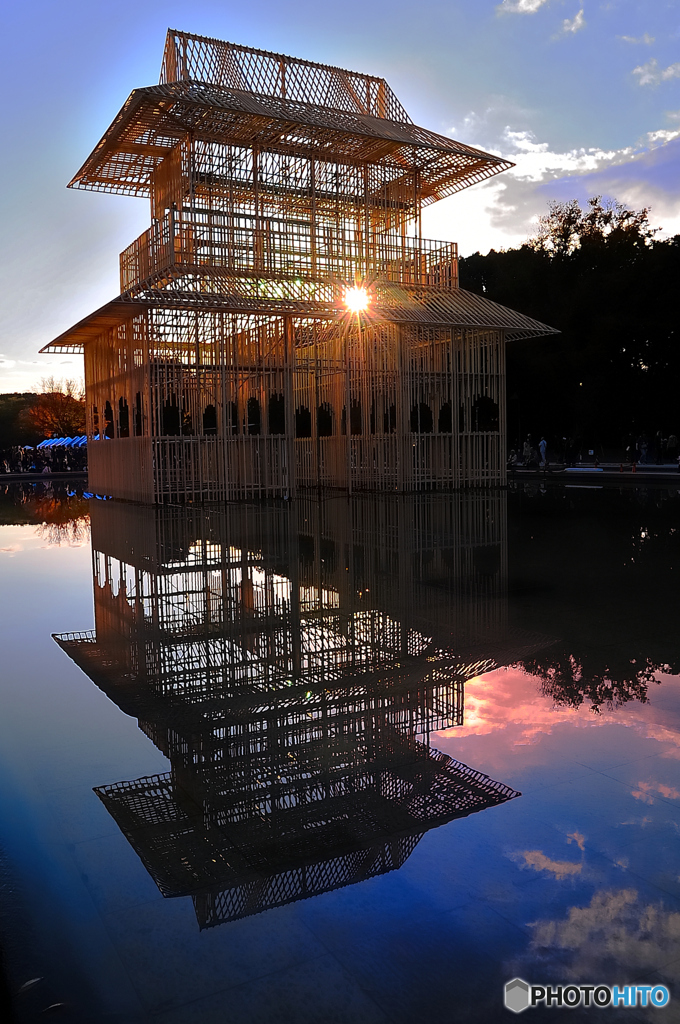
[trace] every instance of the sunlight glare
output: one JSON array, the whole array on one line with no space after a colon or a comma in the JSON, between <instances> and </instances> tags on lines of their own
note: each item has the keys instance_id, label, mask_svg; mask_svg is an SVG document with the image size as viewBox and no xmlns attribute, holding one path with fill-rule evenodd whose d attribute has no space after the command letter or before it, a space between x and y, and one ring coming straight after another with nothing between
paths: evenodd
<instances>
[{"instance_id":1,"label":"sunlight glare","mask_svg":"<svg viewBox=\"0 0 680 1024\"><path fill-rule=\"evenodd\" d=\"M366 288L356 286L345 289L344 301L347 307L352 312L357 313L367 310L369 303L369 296Z\"/></svg>"}]
</instances>

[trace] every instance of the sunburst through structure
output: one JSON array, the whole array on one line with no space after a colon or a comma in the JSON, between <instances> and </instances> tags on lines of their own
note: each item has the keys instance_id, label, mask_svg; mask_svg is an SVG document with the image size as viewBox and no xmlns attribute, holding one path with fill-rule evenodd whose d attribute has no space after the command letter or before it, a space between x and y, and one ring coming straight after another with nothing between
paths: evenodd
<instances>
[{"instance_id":1,"label":"sunburst through structure","mask_svg":"<svg viewBox=\"0 0 680 1024\"><path fill-rule=\"evenodd\" d=\"M211 500L292 495L302 487L403 491L503 483L505 471L505 341L553 332L545 325L459 288L456 244L422 239L421 208L512 166L507 161L414 125L384 79L171 30L168 34L159 85L134 90L70 187L150 197L151 225L120 257L121 294L46 346L42 352L85 352L90 488L98 493L144 502Z\"/></svg>"},{"instance_id":2,"label":"sunburst through structure","mask_svg":"<svg viewBox=\"0 0 680 1024\"><path fill-rule=\"evenodd\" d=\"M370 302L369 294L366 288L357 286L345 289L344 298L344 303L349 311L355 313L360 313L368 310Z\"/></svg>"}]
</instances>

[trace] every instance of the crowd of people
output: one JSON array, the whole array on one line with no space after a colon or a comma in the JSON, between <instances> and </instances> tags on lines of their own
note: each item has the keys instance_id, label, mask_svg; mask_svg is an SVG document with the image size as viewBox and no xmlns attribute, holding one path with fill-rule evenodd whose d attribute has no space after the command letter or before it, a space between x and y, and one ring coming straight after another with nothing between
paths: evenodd
<instances>
[{"instance_id":1,"label":"crowd of people","mask_svg":"<svg viewBox=\"0 0 680 1024\"><path fill-rule=\"evenodd\" d=\"M670 434L668 438L664 438L662 432L658 431L651 440L644 434L636 437L632 436L627 440L626 451L626 457L627 461L645 465L653 464L662 465L671 463L676 464L680 455L680 444L678 438L675 434Z\"/></svg>"},{"instance_id":2,"label":"crowd of people","mask_svg":"<svg viewBox=\"0 0 680 1024\"><path fill-rule=\"evenodd\" d=\"M554 463L569 467L584 463L598 464L604 461L618 462L639 465L675 466L680 470L680 442L677 435L671 434L666 438L659 430L653 437L643 434L630 436L625 439L620 451L610 451L607 456L601 446L588 448L581 439L564 437L549 445L543 435L536 446L530 433L522 444L511 450L508 459L508 469L520 466L526 468L544 468Z\"/></svg>"},{"instance_id":3,"label":"crowd of people","mask_svg":"<svg viewBox=\"0 0 680 1024\"><path fill-rule=\"evenodd\" d=\"M518 466L522 466L526 468L538 468L548 465L548 448L546 438L542 436L536 448L533 442L532 435L529 434L521 448L511 450L508 459L508 467L511 471Z\"/></svg>"},{"instance_id":4,"label":"crowd of people","mask_svg":"<svg viewBox=\"0 0 680 1024\"><path fill-rule=\"evenodd\" d=\"M0 451L0 473L5 474L28 473L34 474L38 473L45 474L68 472L84 472L87 468L87 448L50 447L44 448L22 447L17 446Z\"/></svg>"},{"instance_id":5,"label":"crowd of people","mask_svg":"<svg viewBox=\"0 0 680 1024\"><path fill-rule=\"evenodd\" d=\"M17 446L0 451L0 474L32 473L83 472L87 470L87 447L54 447L38 448ZM508 468L544 468L551 464L574 466L583 462L599 463L604 457L593 448L586 448L581 441L566 437L550 445L542 435L536 445L530 433L522 445L511 450L508 459ZM651 439L647 435L631 436L625 440L621 461L638 465L672 465L680 468L680 442L677 435L671 434L665 439L660 431ZM610 461L619 461L615 455Z\"/></svg>"}]
</instances>

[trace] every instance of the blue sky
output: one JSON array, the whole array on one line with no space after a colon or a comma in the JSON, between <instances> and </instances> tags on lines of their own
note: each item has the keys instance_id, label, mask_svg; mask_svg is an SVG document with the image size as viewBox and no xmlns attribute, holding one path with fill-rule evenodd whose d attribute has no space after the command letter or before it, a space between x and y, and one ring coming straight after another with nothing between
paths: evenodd
<instances>
[{"instance_id":1,"label":"blue sky","mask_svg":"<svg viewBox=\"0 0 680 1024\"><path fill-rule=\"evenodd\" d=\"M4 43L0 74L6 102L2 106L3 288L0 297L0 392L31 388L43 375L79 376L81 360L36 355L43 344L118 292L118 253L149 225L147 201L66 190L66 186L133 88L156 83L168 26L385 76L416 123L514 159L516 169L431 207L423 226L428 237L459 241L461 254L520 244L532 232L548 201L604 193L636 206L651 206L653 223L663 228L663 235L680 233L680 0L423 0L419 1L347 0L340 6L303 0L252 0L248 3L168 0L163 4L30 0L5 6L0 22Z\"/></svg>"}]
</instances>

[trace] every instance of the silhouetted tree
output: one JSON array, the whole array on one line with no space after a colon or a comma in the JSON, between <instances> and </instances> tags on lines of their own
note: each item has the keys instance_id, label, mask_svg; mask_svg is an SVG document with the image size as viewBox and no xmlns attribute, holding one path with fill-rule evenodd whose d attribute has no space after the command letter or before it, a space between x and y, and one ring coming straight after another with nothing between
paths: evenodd
<instances>
[{"instance_id":1,"label":"silhouetted tree","mask_svg":"<svg viewBox=\"0 0 680 1024\"><path fill-rule=\"evenodd\" d=\"M537 485L516 480L508 491L508 510L510 615L513 626L533 632L545 642L518 660L517 665L536 678L542 693L563 707L615 708L631 701L646 703L660 674L680 674L680 644L677 639L678 598L680 577L680 533L677 529L680 497L675 487L576 489L547 485L542 492Z\"/></svg>"},{"instance_id":2,"label":"silhouetted tree","mask_svg":"<svg viewBox=\"0 0 680 1024\"><path fill-rule=\"evenodd\" d=\"M39 535L50 544L80 545L88 541L90 534L89 502L86 498L59 483L33 485L16 483L8 483L2 489L6 500L2 507L4 522L13 524L28 523L37 525Z\"/></svg>"},{"instance_id":3,"label":"silhouetted tree","mask_svg":"<svg viewBox=\"0 0 680 1024\"><path fill-rule=\"evenodd\" d=\"M507 348L510 446L528 433L546 436L554 451L564 437L581 438L584 447L593 448L598 443L622 447L629 435L680 434L680 404L677 397L680 378L676 291L680 268L680 236L659 241L649 223L649 209L632 210L615 200L605 201L594 195L584 211L576 200L550 204L549 213L541 220L536 236L519 248L473 255L460 261L460 286L519 310L561 330L561 336L514 341Z\"/></svg>"},{"instance_id":4,"label":"silhouetted tree","mask_svg":"<svg viewBox=\"0 0 680 1024\"><path fill-rule=\"evenodd\" d=\"M45 437L76 436L85 433L85 402L84 389L79 382L72 380L59 380L52 376L41 379L40 392L35 403L25 413L28 424Z\"/></svg>"},{"instance_id":5,"label":"silhouetted tree","mask_svg":"<svg viewBox=\"0 0 680 1024\"><path fill-rule=\"evenodd\" d=\"M539 218L539 228L537 234L526 243L533 250L557 257L570 255L580 248L627 245L640 247L648 245L657 231L649 225L649 207L634 212L615 199L603 200L601 195L588 199L588 209L584 212L576 199L565 202L549 201L549 213Z\"/></svg>"},{"instance_id":6,"label":"silhouetted tree","mask_svg":"<svg viewBox=\"0 0 680 1024\"><path fill-rule=\"evenodd\" d=\"M592 711L598 712L603 706L611 710L633 700L647 703L649 685L656 682L656 674L660 672L672 672L672 666L665 664L654 664L646 657L639 658L623 655L617 658L604 658L593 652L569 653L568 649L560 647L557 651L551 649L543 654L517 664L525 671L539 679L542 693L553 700L557 705L577 708L584 704L589 704Z\"/></svg>"}]
</instances>

